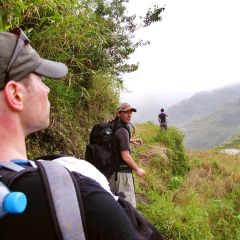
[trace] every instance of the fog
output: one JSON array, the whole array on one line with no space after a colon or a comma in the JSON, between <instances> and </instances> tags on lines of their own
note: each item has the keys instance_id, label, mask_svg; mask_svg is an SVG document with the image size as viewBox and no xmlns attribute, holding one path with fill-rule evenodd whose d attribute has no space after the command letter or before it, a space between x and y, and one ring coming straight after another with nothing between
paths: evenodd
<instances>
[{"instance_id":1,"label":"fog","mask_svg":"<svg viewBox=\"0 0 240 240\"><path fill-rule=\"evenodd\" d=\"M238 30L240 23L240 15L239 13L240 1L234 0L230 1L222 0L201 1L183 0L173 0L168 2L160 0L150 1L152 0L131 0L127 5L130 14L137 14L144 15L149 7L151 7L155 4L162 6L166 4L162 22L153 23L150 27L139 30L136 35L136 40L140 39L147 40L151 42L150 46L140 47L131 57L128 63L134 63L139 62L139 71L123 76L125 86L131 93L123 93L121 96L121 101L126 101L138 108L138 112L132 117L135 122L143 122L147 120L156 122L159 111L162 107L166 109L170 106L177 103L183 99L191 97L194 93L224 86L236 82L240 82L240 70L239 66L240 62L240 34L238 34ZM147 108L151 110L146 113Z\"/></svg>"},{"instance_id":2,"label":"fog","mask_svg":"<svg viewBox=\"0 0 240 240\"><path fill-rule=\"evenodd\" d=\"M195 93L193 92L175 92L173 95L173 91L171 94L167 92L158 92L160 93L154 92L149 92L145 91L147 92L140 92L123 94L121 98L121 100L125 102L130 102L131 106L137 109L137 112L133 114L133 115L132 119L134 123L141 123L149 121L154 121L152 122L158 123L158 114L160 113L160 109L164 107L166 114L167 112L167 108L173 105L178 103L184 99L189 98Z\"/></svg>"}]
</instances>

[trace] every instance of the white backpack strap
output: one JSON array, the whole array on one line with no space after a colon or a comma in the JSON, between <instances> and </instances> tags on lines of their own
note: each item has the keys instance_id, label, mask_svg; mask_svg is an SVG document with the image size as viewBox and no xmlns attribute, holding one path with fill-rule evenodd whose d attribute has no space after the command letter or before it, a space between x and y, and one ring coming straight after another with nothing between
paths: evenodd
<instances>
[{"instance_id":1,"label":"white backpack strap","mask_svg":"<svg viewBox=\"0 0 240 240\"><path fill-rule=\"evenodd\" d=\"M86 240L85 236L82 221L80 210L76 193L74 185L70 174L66 168L56 162L48 161L37 161L43 168L47 179L51 194L54 206L59 227L62 234L62 238L65 240Z\"/></svg>"},{"instance_id":2,"label":"white backpack strap","mask_svg":"<svg viewBox=\"0 0 240 240\"><path fill-rule=\"evenodd\" d=\"M25 170L25 168L14 163L10 161L3 161L5 162L1 162L0 166L1 166L16 172L21 172L19 171Z\"/></svg>"}]
</instances>

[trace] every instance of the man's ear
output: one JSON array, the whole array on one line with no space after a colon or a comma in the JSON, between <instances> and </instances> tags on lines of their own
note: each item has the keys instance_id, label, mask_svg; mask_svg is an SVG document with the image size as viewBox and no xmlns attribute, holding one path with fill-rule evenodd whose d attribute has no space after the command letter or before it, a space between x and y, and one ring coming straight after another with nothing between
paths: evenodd
<instances>
[{"instance_id":1,"label":"man's ear","mask_svg":"<svg viewBox=\"0 0 240 240\"><path fill-rule=\"evenodd\" d=\"M4 93L6 101L10 108L16 111L22 111L23 107L23 85L20 84L14 81L9 81L6 85L4 89Z\"/></svg>"}]
</instances>

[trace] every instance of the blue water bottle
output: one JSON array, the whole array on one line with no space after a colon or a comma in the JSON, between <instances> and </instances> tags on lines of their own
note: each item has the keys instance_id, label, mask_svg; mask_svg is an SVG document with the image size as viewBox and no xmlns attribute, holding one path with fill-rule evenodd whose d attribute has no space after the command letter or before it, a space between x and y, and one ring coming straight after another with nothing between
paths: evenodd
<instances>
[{"instance_id":1,"label":"blue water bottle","mask_svg":"<svg viewBox=\"0 0 240 240\"><path fill-rule=\"evenodd\" d=\"M27 199L24 193L18 192L10 192L10 191L0 180L0 219L8 213L12 214L16 214L21 213L25 210L27 203Z\"/></svg>"}]
</instances>

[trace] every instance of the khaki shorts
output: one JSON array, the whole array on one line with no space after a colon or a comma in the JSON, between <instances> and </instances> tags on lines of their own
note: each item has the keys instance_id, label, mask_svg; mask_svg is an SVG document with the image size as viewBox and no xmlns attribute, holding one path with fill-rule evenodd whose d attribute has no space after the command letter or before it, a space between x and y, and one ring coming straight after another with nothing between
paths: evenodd
<instances>
[{"instance_id":1,"label":"khaki shorts","mask_svg":"<svg viewBox=\"0 0 240 240\"><path fill-rule=\"evenodd\" d=\"M125 196L125 200L126 200L131 203L134 208L136 208L136 204L135 191L134 187L133 174L131 173L117 172L117 181L115 181L115 172L108 180L108 181L114 190L116 194L120 193L121 191Z\"/></svg>"},{"instance_id":2,"label":"khaki shorts","mask_svg":"<svg viewBox=\"0 0 240 240\"><path fill-rule=\"evenodd\" d=\"M165 122L161 122L160 125L161 131L165 130L166 132L167 130L167 123Z\"/></svg>"}]
</instances>

